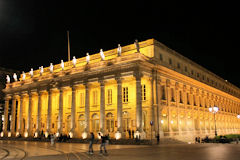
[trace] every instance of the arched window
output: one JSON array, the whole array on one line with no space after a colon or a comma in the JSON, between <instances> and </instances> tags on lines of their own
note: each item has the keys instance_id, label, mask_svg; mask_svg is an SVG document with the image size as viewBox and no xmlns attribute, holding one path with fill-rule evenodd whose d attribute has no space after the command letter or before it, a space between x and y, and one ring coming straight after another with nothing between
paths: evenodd
<instances>
[{"instance_id":1,"label":"arched window","mask_svg":"<svg viewBox=\"0 0 240 160\"><path fill-rule=\"evenodd\" d=\"M84 114L80 114L78 118L78 127L81 134L84 130L85 126L85 118Z\"/></svg>"},{"instance_id":2,"label":"arched window","mask_svg":"<svg viewBox=\"0 0 240 160\"><path fill-rule=\"evenodd\" d=\"M98 132L99 130L99 117L95 112L92 116L92 132Z\"/></svg>"},{"instance_id":3,"label":"arched window","mask_svg":"<svg viewBox=\"0 0 240 160\"><path fill-rule=\"evenodd\" d=\"M130 117L128 112L126 111L124 111L122 115L123 117L123 131L125 132L129 130L130 121Z\"/></svg>"},{"instance_id":4,"label":"arched window","mask_svg":"<svg viewBox=\"0 0 240 160\"><path fill-rule=\"evenodd\" d=\"M106 130L109 132L114 132L114 118L113 114L109 112L108 114L107 112L106 119Z\"/></svg>"}]
</instances>

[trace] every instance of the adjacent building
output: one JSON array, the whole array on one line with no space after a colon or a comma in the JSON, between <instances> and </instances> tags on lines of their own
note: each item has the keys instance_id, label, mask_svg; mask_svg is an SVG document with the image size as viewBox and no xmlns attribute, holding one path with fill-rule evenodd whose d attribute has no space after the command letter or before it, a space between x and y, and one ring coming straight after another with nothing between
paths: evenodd
<instances>
[{"instance_id":1,"label":"adjacent building","mask_svg":"<svg viewBox=\"0 0 240 160\"><path fill-rule=\"evenodd\" d=\"M76 138L86 138L90 132L108 134L113 138L129 138L128 131L134 131L134 136L139 136L143 139L149 139L159 134L160 138L170 137L182 140L191 140L196 136L203 136L207 135L212 136L215 134L215 123L217 134L240 133L240 121L237 117L240 111L240 92L239 88L230 83L152 38L141 42L98 53L71 61L36 70L31 73L22 74L20 80L6 84L5 93L5 104L4 119L5 119L3 136L15 137L20 134L26 137L37 137L41 131L46 135L51 134L66 134ZM215 114L209 112L209 107L217 106L219 111ZM8 104L12 104L10 110Z\"/></svg>"}]
</instances>

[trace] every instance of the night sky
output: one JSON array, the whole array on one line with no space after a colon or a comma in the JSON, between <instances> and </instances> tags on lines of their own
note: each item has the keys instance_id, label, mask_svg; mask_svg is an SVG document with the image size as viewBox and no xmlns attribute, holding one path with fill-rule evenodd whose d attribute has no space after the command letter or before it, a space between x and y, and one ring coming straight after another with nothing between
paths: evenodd
<instances>
[{"instance_id":1,"label":"night sky","mask_svg":"<svg viewBox=\"0 0 240 160\"><path fill-rule=\"evenodd\" d=\"M176 2L172 1L165 2L158 1L154 2L148 1L119 1L109 2L104 0L93 2L79 0L77 4L69 1L41 0L43 1L25 0L0 0L0 66L27 72L32 68L37 69L41 66L48 66L51 62L55 64L60 63L61 59L67 61L67 30L70 30L71 56L81 57L85 56L87 51L91 54L99 52L100 48L107 50L117 47L118 42L123 46L133 43L135 39L142 41L147 39L154 38L172 49L239 87L240 87L239 62L238 58L239 52L238 48L239 46L240 29L238 11L238 5L233 3L216 1L216 3L212 3L201 1L201 3L194 1L191 3Z\"/></svg>"}]
</instances>

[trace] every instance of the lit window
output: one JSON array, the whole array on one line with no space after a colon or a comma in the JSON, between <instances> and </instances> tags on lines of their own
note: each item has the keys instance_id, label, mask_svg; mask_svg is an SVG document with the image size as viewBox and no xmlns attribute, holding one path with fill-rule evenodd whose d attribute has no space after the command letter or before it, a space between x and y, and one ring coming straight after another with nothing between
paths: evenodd
<instances>
[{"instance_id":1,"label":"lit window","mask_svg":"<svg viewBox=\"0 0 240 160\"><path fill-rule=\"evenodd\" d=\"M80 106L84 106L84 93L80 93Z\"/></svg>"},{"instance_id":2,"label":"lit window","mask_svg":"<svg viewBox=\"0 0 240 160\"><path fill-rule=\"evenodd\" d=\"M123 102L126 103L128 102L128 87L123 87Z\"/></svg>"},{"instance_id":3,"label":"lit window","mask_svg":"<svg viewBox=\"0 0 240 160\"><path fill-rule=\"evenodd\" d=\"M95 91L97 90L93 91L93 105L97 105L97 91Z\"/></svg>"},{"instance_id":4,"label":"lit window","mask_svg":"<svg viewBox=\"0 0 240 160\"><path fill-rule=\"evenodd\" d=\"M107 92L107 102L108 104L112 104L112 89L108 89Z\"/></svg>"},{"instance_id":5,"label":"lit window","mask_svg":"<svg viewBox=\"0 0 240 160\"><path fill-rule=\"evenodd\" d=\"M145 101L146 99L146 85L145 84L141 86L142 88L142 93L141 91L142 96L142 100Z\"/></svg>"}]
</instances>

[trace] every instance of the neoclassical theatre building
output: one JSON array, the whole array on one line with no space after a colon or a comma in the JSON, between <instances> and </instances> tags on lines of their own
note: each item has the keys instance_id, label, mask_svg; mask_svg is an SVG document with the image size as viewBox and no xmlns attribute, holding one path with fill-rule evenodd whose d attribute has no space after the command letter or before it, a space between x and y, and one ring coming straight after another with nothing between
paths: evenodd
<instances>
[{"instance_id":1,"label":"neoclassical theatre building","mask_svg":"<svg viewBox=\"0 0 240 160\"><path fill-rule=\"evenodd\" d=\"M192 139L196 136L214 136L215 132L215 123L218 135L223 134L240 133L240 121L237 117L240 112L240 91L237 87L204 68L152 38L145 41L140 42L107 51L76 59L47 67L32 71L28 73L23 73L19 79L8 81L4 90L6 96L5 98L4 129L0 136L13 137L20 135L27 137L36 137L43 131L45 135L52 134L67 134L74 138L87 138L90 132L108 134L113 138L128 138L128 130L134 131L134 135L146 139L154 138L159 132L160 138L175 138L181 140ZM215 114L209 111L209 107L217 106L219 111Z\"/></svg>"}]
</instances>

